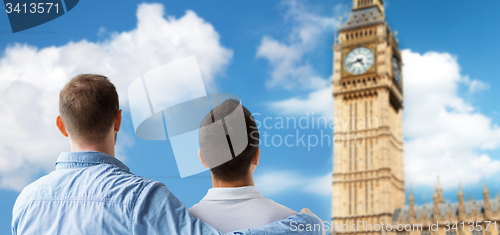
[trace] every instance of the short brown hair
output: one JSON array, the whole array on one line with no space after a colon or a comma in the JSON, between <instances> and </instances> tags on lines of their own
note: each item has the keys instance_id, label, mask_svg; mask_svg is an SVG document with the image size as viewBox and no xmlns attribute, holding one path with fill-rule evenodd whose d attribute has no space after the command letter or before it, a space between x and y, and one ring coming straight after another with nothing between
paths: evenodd
<instances>
[{"instance_id":1,"label":"short brown hair","mask_svg":"<svg viewBox=\"0 0 500 235\"><path fill-rule=\"evenodd\" d=\"M246 125L248 142L246 148L237 156L232 156L234 158L216 167L210 169L214 177L214 178L227 182L232 182L240 180L244 180L247 176L253 159L259 147L259 132L254 118L248 110L242 105ZM201 127L206 126L224 118L233 112L240 104L240 102L236 100L230 99L225 101L210 112L203 121ZM205 138L211 138L209 135ZM227 136L228 140L229 136Z\"/></svg>"},{"instance_id":2,"label":"short brown hair","mask_svg":"<svg viewBox=\"0 0 500 235\"><path fill-rule=\"evenodd\" d=\"M89 74L82 74L73 78L61 91L59 97L59 107L60 115L68 133L78 141L95 143L104 140L112 125L117 112L119 109L119 100L115 86L111 83L107 77L101 75Z\"/></svg>"}]
</instances>

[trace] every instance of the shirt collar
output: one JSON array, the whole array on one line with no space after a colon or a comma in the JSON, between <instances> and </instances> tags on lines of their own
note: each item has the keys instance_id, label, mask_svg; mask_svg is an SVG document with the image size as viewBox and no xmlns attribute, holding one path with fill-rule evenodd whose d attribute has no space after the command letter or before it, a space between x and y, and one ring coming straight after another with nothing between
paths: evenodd
<instances>
[{"instance_id":1,"label":"shirt collar","mask_svg":"<svg viewBox=\"0 0 500 235\"><path fill-rule=\"evenodd\" d=\"M102 164L108 164L113 165L124 170L128 172L130 171L126 165L116 158L104 153L95 151L79 151L75 152L62 152L59 156L56 162L56 169L79 168L83 167L87 167Z\"/></svg>"},{"instance_id":2,"label":"shirt collar","mask_svg":"<svg viewBox=\"0 0 500 235\"><path fill-rule=\"evenodd\" d=\"M258 198L263 198L262 194L258 191L256 187L252 186L245 186L247 187L225 188L213 188L209 189L207 194L206 195L202 200L208 201L229 200L247 199Z\"/></svg>"}]
</instances>

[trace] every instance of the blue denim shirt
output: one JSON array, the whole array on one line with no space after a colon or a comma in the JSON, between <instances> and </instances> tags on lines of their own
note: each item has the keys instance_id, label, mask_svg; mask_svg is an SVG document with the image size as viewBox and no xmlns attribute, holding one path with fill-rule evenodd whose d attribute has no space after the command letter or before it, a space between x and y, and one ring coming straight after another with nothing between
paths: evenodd
<instances>
[{"instance_id":1,"label":"blue denim shirt","mask_svg":"<svg viewBox=\"0 0 500 235\"><path fill-rule=\"evenodd\" d=\"M12 233L17 234L195 234L221 234L212 227L191 216L186 206L171 193L163 183L143 178L130 173L129 168L117 159L101 152L68 152L60 155L56 163L56 170L27 186L21 193L17 199L13 210ZM319 224L319 220L311 215L300 213L287 219L270 224L258 229L237 231L229 234L260 234L264 235L283 234L305 234L296 229L300 224L304 225ZM319 230L308 234L322 234Z\"/></svg>"}]
</instances>

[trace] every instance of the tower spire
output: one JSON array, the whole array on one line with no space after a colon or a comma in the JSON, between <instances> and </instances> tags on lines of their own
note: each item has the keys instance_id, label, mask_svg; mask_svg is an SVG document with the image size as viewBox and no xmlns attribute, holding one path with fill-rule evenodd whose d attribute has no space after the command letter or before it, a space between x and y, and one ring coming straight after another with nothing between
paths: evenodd
<instances>
[{"instance_id":1,"label":"tower spire","mask_svg":"<svg viewBox=\"0 0 500 235\"><path fill-rule=\"evenodd\" d=\"M444 199L442 191L442 188L440 184L439 175L437 175L437 183L435 188L435 192L433 198L433 200L439 204L443 204L444 203Z\"/></svg>"},{"instance_id":2,"label":"tower spire","mask_svg":"<svg viewBox=\"0 0 500 235\"><path fill-rule=\"evenodd\" d=\"M414 198L411 184L410 186L410 190L409 201L410 206L409 204L409 215L410 221L413 221L416 217L414 205Z\"/></svg>"},{"instance_id":3,"label":"tower spire","mask_svg":"<svg viewBox=\"0 0 500 235\"><path fill-rule=\"evenodd\" d=\"M490 198L489 191L487 186L486 179L484 181L483 198L484 196L484 214L487 219L491 217L491 209Z\"/></svg>"},{"instance_id":4,"label":"tower spire","mask_svg":"<svg viewBox=\"0 0 500 235\"><path fill-rule=\"evenodd\" d=\"M465 210L464 195L461 187L461 183L459 181L458 194L458 205L459 203L458 214L459 217L462 221L465 217Z\"/></svg>"}]
</instances>

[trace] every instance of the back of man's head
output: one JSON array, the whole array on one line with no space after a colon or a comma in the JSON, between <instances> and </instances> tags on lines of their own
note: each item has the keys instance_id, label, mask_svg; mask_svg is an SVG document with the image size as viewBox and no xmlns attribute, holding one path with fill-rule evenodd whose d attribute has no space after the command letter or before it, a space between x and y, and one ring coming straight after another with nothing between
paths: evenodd
<instances>
[{"instance_id":1,"label":"back of man's head","mask_svg":"<svg viewBox=\"0 0 500 235\"><path fill-rule=\"evenodd\" d=\"M244 115L248 139L248 143L245 149L241 153L231 160L211 169L210 169L215 179L226 182L232 182L245 179L249 174L250 167L253 159L258 149L259 143L259 133L254 119L250 112L242 105ZM224 118L230 114L240 105L239 101L230 99L224 102L211 111L205 118L202 123L202 127L213 123ZM217 138L219 137L211 136L210 133L203 135L203 138Z\"/></svg>"},{"instance_id":2,"label":"back of man's head","mask_svg":"<svg viewBox=\"0 0 500 235\"><path fill-rule=\"evenodd\" d=\"M116 114L119 110L119 101L115 86L111 83L107 77L93 74L82 74L75 77L61 90L59 98L59 109L61 118L68 133L72 140L81 143L98 143L104 140L109 133L113 125Z\"/></svg>"}]
</instances>

